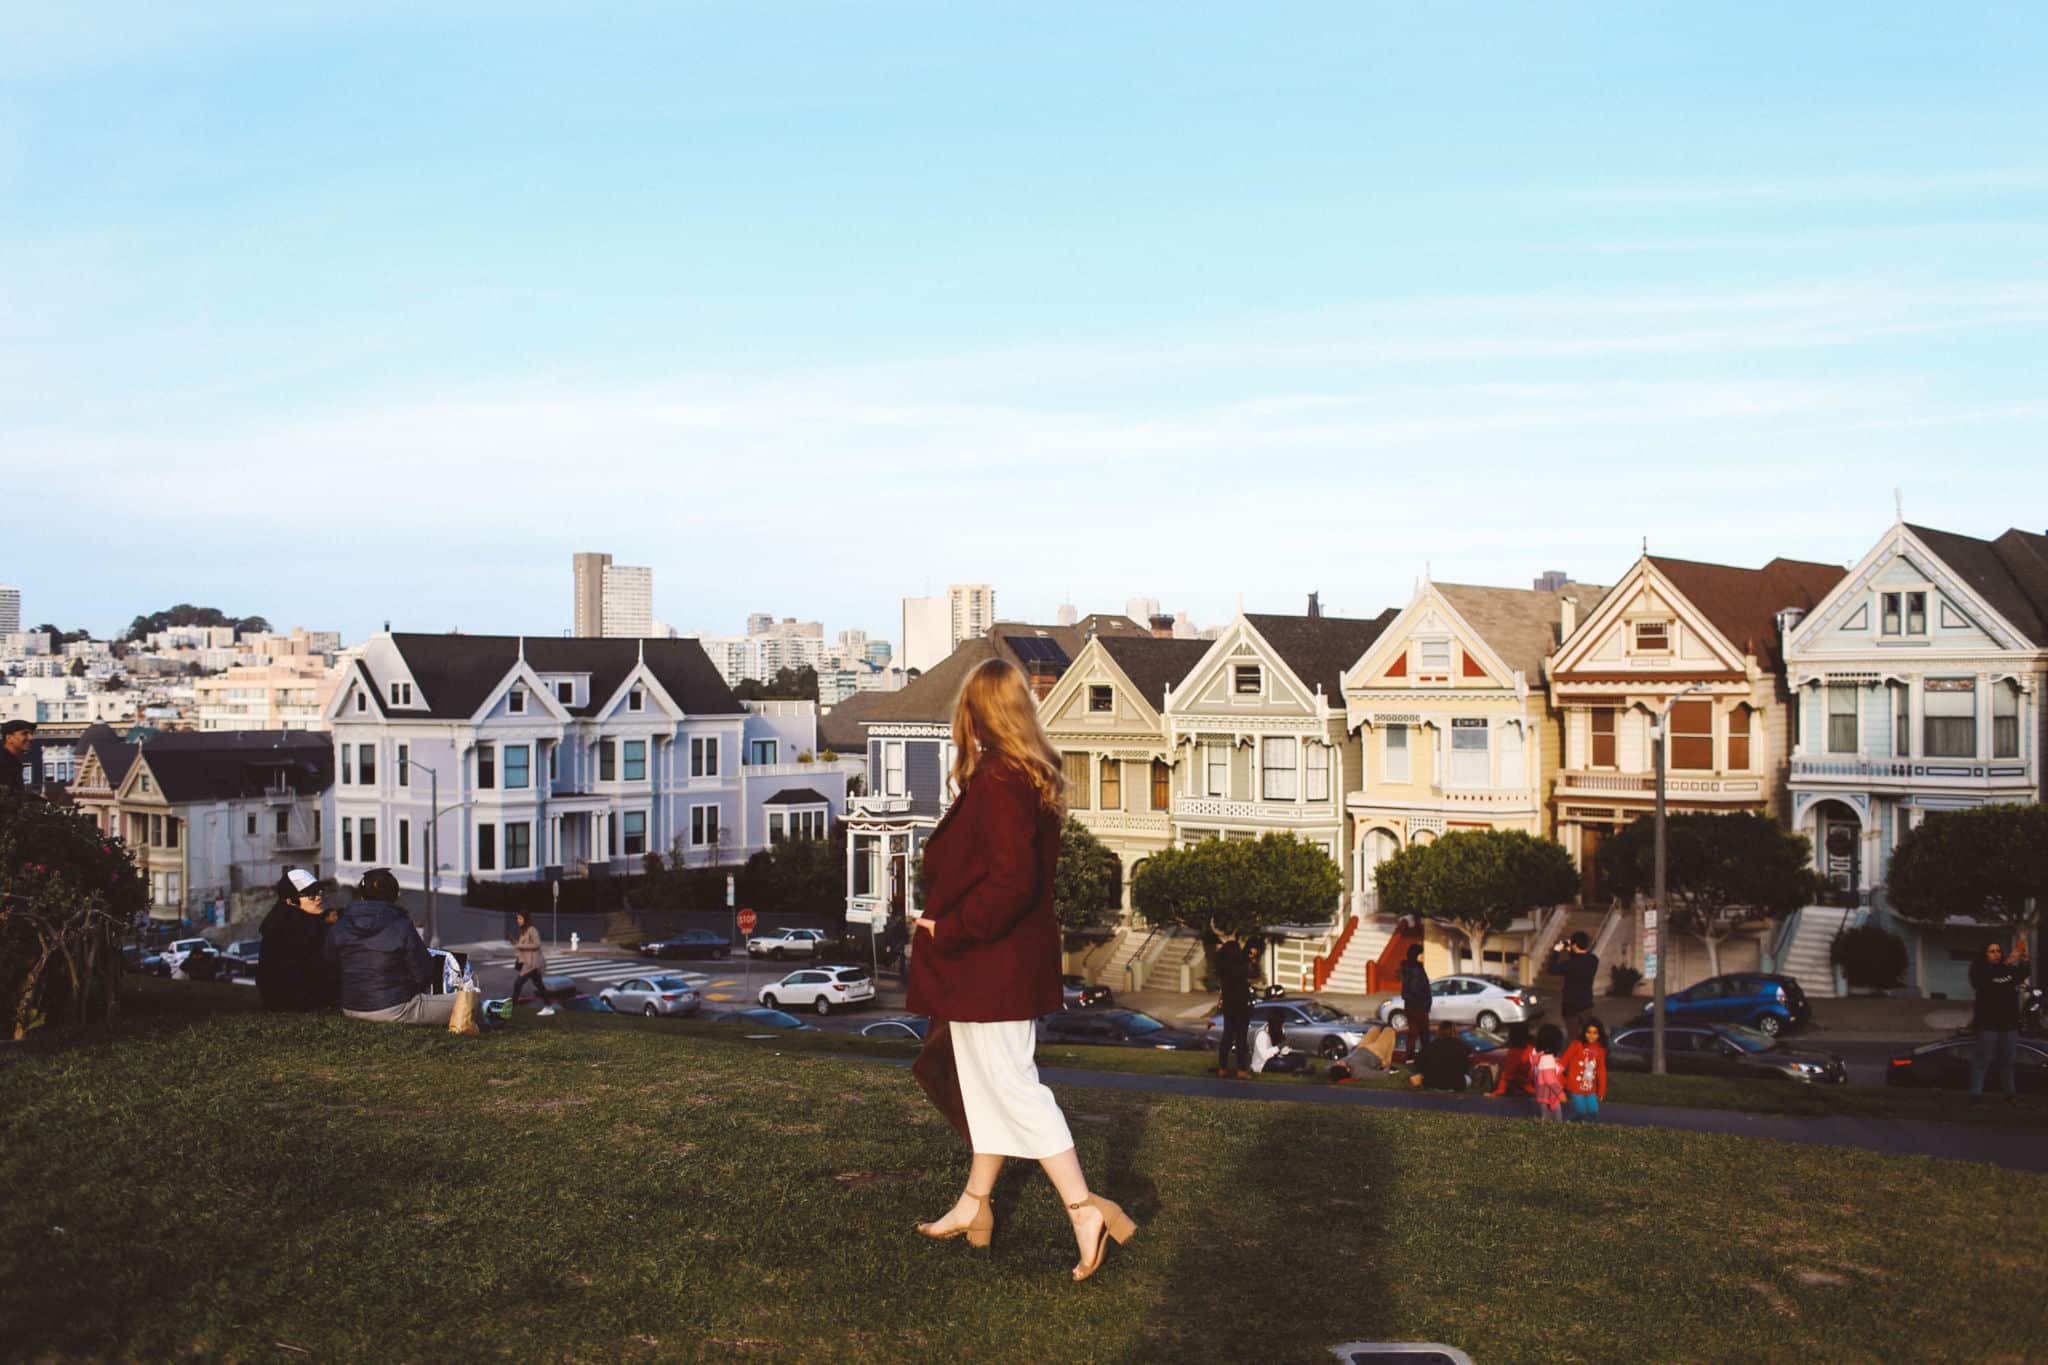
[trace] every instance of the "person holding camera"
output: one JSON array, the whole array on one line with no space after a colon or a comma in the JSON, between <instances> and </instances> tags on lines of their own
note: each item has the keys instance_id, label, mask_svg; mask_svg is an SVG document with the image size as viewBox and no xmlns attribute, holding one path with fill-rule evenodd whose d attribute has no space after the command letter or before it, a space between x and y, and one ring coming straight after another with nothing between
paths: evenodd
<instances>
[{"instance_id":1,"label":"person holding camera","mask_svg":"<svg viewBox=\"0 0 2048 1365\"><path fill-rule=\"evenodd\" d=\"M1592 1011L1600 959L1590 949L1589 935L1581 931L1558 941L1546 962L1545 971L1562 977L1560 1012L1567 1021L1576 1021Z\"/></svg>"},{"instance_id":2,"label":"person holding camera","mask_svg":"<svg viewBox=\"0 0 2048 1365\"><path fill-rule=\"evenodd\" d=\"M1971 1066L1970 1094L1972 1107L1982 1106L1985 1074L1996 1066L2008 1103L2016 1103L2015 1060L2022 1009L2022 995L2030 973L2025 937L2019 936L2009 956L1998 941L1987 944L1981 957L1970 965L1969 978L1975 994L1974 1019L1976 1037Z\"/></svg>"}]
</instances>

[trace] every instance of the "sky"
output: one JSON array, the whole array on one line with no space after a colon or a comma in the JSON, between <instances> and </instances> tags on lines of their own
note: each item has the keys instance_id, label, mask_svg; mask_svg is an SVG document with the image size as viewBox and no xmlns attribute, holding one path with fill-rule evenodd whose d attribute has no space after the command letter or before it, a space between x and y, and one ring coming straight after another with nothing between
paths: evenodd
<instances>
[{"instance_id":1,"label":"sky","mask_svg":"<svg viewBox=\"0 0 2048 1365\"><path fill-rule=\"evenodd\" d=\"M1975 535L2048 527L2048 5L1587 5L820 3L171 5L0 0L0 580L22 588L25 620L107 631L180 600L317 628L558 633L571 624L571 553L596 549L655 570L656 615L686 631L738 633L752 610L898 637L900 597L986 581L1007 620L1112 610L1145 595L1212 625L1243 609L1367 614L1408 601L1418 578L1522 586L1546 568L1612 583L1641 550L1730 563L1859 558L1895 516Z\"/></svg>"}]
</instances>

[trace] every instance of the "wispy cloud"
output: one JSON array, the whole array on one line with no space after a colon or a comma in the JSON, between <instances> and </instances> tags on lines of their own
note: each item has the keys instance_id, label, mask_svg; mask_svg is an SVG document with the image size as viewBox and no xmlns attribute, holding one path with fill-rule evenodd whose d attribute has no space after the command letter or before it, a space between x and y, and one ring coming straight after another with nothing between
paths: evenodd
<instances>
[{"instance_id":1,"label":"wispy cloud","mask_svg":"<svg viewBox=\"0 0 2048 1365\"><path fill-rule=\"evenodd\" d=\"M1806 202L1900 200L2036 193L2048 191L2048 170L2036 168L2009 168L1927 174L1872 173L1749 180L1680 180L1641 182L1546 192L1542 197L1584 204L1697 205L1744 202L1793 201Z\"/></svg>"}]
</instances>

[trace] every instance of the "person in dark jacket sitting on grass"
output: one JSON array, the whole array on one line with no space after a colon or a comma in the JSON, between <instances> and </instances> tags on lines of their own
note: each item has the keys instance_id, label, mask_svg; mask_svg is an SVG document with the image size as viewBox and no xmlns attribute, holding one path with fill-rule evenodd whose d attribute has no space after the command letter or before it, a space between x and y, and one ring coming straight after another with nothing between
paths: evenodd
<instances>
[{"instance_id":1,"label":"person in dark jacket sitting on grass","mask_svg":"<svg viewBox=\"0 0 2048 1365\"><path fill-rule=\"evenodd\" d=\"M323 955L340 971L340 1005L348 1017L369 1021L447 1026L455 1003L455 995L430 993L440 970L410 919L397 905L400 889L390 870L379 868L365 873L358 886L356 899L329 929Z\"/></svg>"},{"instance_id":2,"label":"person in dark jacket sitting on grass","mask_svg":"<svg viewBox=\"0 0 2048 1365\"><path fill-rule=\"evenodd\" d=\"M269 1011L314 1011L334 1008L337 998L335 975L324 954L328 926L323 894L327 886L311 871L294 867L278 885L278 902L262 923L256 981L263 1008Z\"/></svg>"},{"instance_id":3,"label":"person in dark jacket sitting on grass","mask_svg":"<svg viewBox=\"0 0 2048 1365\"><path fill-rule=\"evenodd\" d=\"M1470 1084L1469 1069L1472 1050L1460 1037L1456 1026L1447 1021L1437 1024L1436 1035L1424 1047L1421 1059L1421 1086L1426 1089L1449 1091L1464 1091Z\"/></svg>"}]
</instances>

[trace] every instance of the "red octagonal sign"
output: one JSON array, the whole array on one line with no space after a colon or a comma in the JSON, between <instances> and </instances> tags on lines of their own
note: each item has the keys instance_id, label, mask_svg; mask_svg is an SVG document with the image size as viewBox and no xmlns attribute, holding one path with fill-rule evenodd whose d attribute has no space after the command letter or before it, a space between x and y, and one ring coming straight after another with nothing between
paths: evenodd
<instances>
[{"instance_id":1,"label":"red octagonal sign","mask_svg":"<svg viewBox=\"0 0 2048 1365\"><path fill-rule=\"evenodd\" d=\"M741 934L750 934L755 926L757 919L755 912L751 909L740 909L737 915L737 927Z\"/></svg>"}]
</instances>

